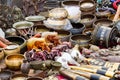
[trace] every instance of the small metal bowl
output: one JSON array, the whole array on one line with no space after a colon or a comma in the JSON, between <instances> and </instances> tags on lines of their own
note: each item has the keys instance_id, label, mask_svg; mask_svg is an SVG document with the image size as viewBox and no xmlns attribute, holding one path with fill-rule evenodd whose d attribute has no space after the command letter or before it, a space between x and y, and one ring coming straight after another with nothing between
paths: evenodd
<instances>
[{"instance_id":1,"label":"small metal bowl","mask_svg":"<svg viewBox=\"0 0 120 80\"><path fill-rule=\"evenodd\" d=\"M35 35L36 33L49 32L51 30L43 25L40 26L36 26L34 30Z\"/></svg>"},{"instance_id":2,"label":"small metal bowl","mask_svg":"<svg viewBox=\"0 0 120 80\"><path fill-rule=\"evenodd\" d=\"M84 0L80 1L80 7L81 11L85 11L86 12L87 11L88 12L92 10L95 10L96 9L96 5L94 1L92 0Z\"/></svg>"},{"instance_id":3,"label":"small metal bowl","mask_svg":"<svg viewBox=\"0 0 120 80\"><path fill-rule=\"evenodd\" d=\"M8 68L12 70L19 70L21 66L21 64L22 64L24 59L25 59L23 55L21 54L12 54L14 55L9 55L5 57L5 63Z\"/></svg>"},{"instance_id":4,"label":"small metal bowl","mask_svg":"<svg viewBox=\"0 0 120 80\"><path fill-rule=\"evenodd\" d=\"M17 22L13 24L13 29L14 27L17 31L19 35L24 36L27 34L31 34L30 33L32 34L33 33L33 29L34 23L33 22L23 21L19 21L21 22Z\"/></svg>"},{"instance_id":5,"label":"small metal bowl","mask_svg":"<svg viewBox=\"0 0 120 80\"><path fill-rule=\"evenodd\" d=\"M16 74L12 75L12 76L10 80L26 80L28 77L28 75L24 74Z\"/></svg>"},{"instance_id":6,"label":"small metal bowl","mask_svg":"<svg viewBox=\"0 0 120 80\"><path fill-rule=\"evenodd\" d=\"M98 19L100 20L96 20L93 24L93 27L102 26L106 26L107 27L113 25L113 21L109 19Z\"/></svg>"},{"instance_id":7,"label":"small metal bowl","mask_svg":"<svg viewBox=\"0 0 120 80\"><path fill-rule=\"evenodd\" d=\"M12 71L4 70L0 72L0 80L10 80L10 78L14 73Z\"/></svg>"},{"instance_id":8,"label":"small metal bowl","mask_svg":"<svg viewBox=\"0 0 120 80\"><path fill-rule=\"evenodd\" d=\"M83 48L81 47L89 48L89 45L91 41L91 37L87 35L77 34L78 35L73 35L70 37L70 41L74 47L76 44L79 44L80 47Z\"/></svg>"},{"instance_id":9,"label":"small metal bowl","mask_svg":"<svg viewBox=\"0 0 120 80\"><path fill-rule=\"evenodd\" d=\"M29 21L34 23L34 26L38 26L42 24L43 24L43 20L45 20L45 17L43 16L37 15L39 16L29 16L24 19L27 21Z\"/></svg>"},{"instance_id":10,"label":"small metal bowl","mask_svg":"<svg viewBox=\"0 0 120 80\"><path fill-rule=\"evenodd\" d=\"M69 41L69 39L72 34L71 32L64 30L55 30L55 32L57 32L59 37L61 40L62 41Z\"/></svg>"},{"instance_id":11,"label":"small metal bowl","mask_svg":"<svg viewBox=\"0 0 120 80\"><path fill-rule=\"evenodd\" d=\"M81 18L81 23L85 25L86 28L92 28L93 23L96 19L96 16L92 14L84 14L86 15L82 15Z\"/></svg>"},{"instance_id":12,"label":"small metal bowl","mask_svg":"<svg viewBox=\"0 0 120 80\"><path fill-rule=\"evenodd\" d=\"M91 36L92 32L93 32L94 28L88 28L84 30L83 33L84 34L90 36Z\"/></svg>"},{"instance_id":13,"label":"small metal bowl","mask_svg":"<svg viewBox=\"0 0 120 80\"><path fill-rule=\"evenodd\" d=\"M85 25L81 23L72 23L73 28L69 30L73 35L76 34L81 34L85 28Z\"/></svg>"},{"instance_id":14,"label":"small metal bowl","mask_svg":"<svg viewBox=\"0 0 120 80\"><path fill-rule=\"evenodd\" d=\"M20 53L22 54L27 50L26 43L27 42L23 37L17 36L7 36L6 39L13 43L15 43L19 45L20 47Z\"/></svg>"},{"instance_id":15,"label":"small metal bowl","mask_svg":"<svg viewBox=\"0 0 120 80\"><path fill-rule=\"evenodd\" d=\"M98 10L95 14L98 19L104 18L108 18L111 14L111 12L107 9L102 8L98 8Z\"/></svg>"},{"instance_id":16,"label":"small metal bowl","mask_svg":"<svg viewBox=\"0 0 120 80\"><path fill-rule=\"evenodd\" d=\"M8 55L15 54L19 54L20 52L20 46L18 44L12 43L13 44L9 44L5 49L3 49L4 54L7 56Z\"/></svg>"}]
</instances>

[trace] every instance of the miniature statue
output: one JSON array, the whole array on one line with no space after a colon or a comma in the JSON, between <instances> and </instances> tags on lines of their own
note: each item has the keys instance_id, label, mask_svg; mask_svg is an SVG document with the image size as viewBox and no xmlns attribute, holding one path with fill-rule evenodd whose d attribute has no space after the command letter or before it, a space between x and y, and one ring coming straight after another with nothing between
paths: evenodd
<instances>
[{"instance_id":1,"label":"miniature statue","mask_svg":"<svg viewBox=\"0 0 120 80\"><path fill-rule=\"evenodd\" d=\"M43 6L45 0L23 0L23 11L25 12L25 16L34 15L40 14L38 13L42 10Z\"/></svg>"},{"instance_id":2,"label":"miniature statue","mask_svg":"<svg viewBox=\"0 0 120 80\"><path fill-rule=\"evenodd\" d=\"M21 9L16 6L14 6L13 9L12 14L13 18L13 22L16 22L24 20L24 17L22 13Z\"/></svg>"}]
</instances>

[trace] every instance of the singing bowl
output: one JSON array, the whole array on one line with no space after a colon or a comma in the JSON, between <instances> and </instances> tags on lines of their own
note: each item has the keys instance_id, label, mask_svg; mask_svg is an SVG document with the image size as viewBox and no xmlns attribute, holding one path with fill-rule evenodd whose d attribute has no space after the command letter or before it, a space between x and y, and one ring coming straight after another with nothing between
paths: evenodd
<instances>
[{"instance_id":1,"label":"singing bowl","mask_svg":"<svg viewBox=\"0 0 120 80\"><path fill-rule=\"evenodd\" d=\"M20 46L18 44L12 43L13 44L9 44L5 49L3 49L4 54L7 56L8 55L15 54L19 54L20 52Z\"/></svg>"},{"instance_id":2,"label":"singing bowl","mask_svg":"<svg viewBox=\"0 0 120 80\"><path fill-rule=\"evenodd\" d=\"M85 28L85 25L81 23L72 23L73 28L69 30L73 35L76 34L81 34Z\"/></svg>"},{"instance_id":3,"label":"singing bowl","mask_svg":"<svg viewBox=\"0 0 120 80\"><path fill-rule=\"evenodd\" d=\"M69 41L70 36L72 35L71 32L64 30L56 30L54 31L58 33L58 37L62 40L60 41Z\"/></svg>"},{"instance_id":4,"label":"singing bowl","mask_svg":"<svg viewBox=\"0 0 120 80\"><path fill-rule=\"evenodd\" d=\"M94 29L95 28L88 28L84 30L83 33L83 34L88 35L90 36L92 33Z\"/></svg>"},{"instance_id":5,"label":"singing bowl","mask_svg":"<svg viewBox=\"0 0 120 80\"><path fill-rule=\"evenodd\" d=\"M43 25L40 26L36 26L34 30L35 34L36 33L48 32L51 30Z\"/></svg>"},{"instance_id":6,"label":"singing bowl","mask_svg":"<svg viewBox=\"0 0 120 80\"><path fill-rule=\"evenodd\" d=\"M25 59L23 55L21 54L12 54L14 55L9 55L5 57L5 63L8 68L12 70L19 70L21 66L21 64L22 64L24 59Z\"/></svg>"},{"instance_id":7,"label":"singing bowl","mask_svg":"<svg viewBox=\"0 0 120 80\"><path fill-rule=\"evenodd\" d=\"M10 71L6 70L4 70L0 72L0 80L10 80L10 78L14 73Z\"/></svg>"},{"instance_id":8,"label":"singing bowl","mask_svg":"<svg viewBox=\"0 0 120 80\"><path fill-rule=\"evenodd\" d=\"M81 18L81 23L85 25L86 28L92 28L93 23L96 19L96 16L92 14L84 14L86 15L82 15Z\"/></svg>"},{"instance_id":9,"label":"singing bowl","mask_svg":"<svg viewBox=\"0 0 120 80\"><path fill-rule=\"evenodd\" d=\"M45 17L43 16L38 15L40 16L29 16L25 18L25 20L33 22L40 21L46 20L45 19Z\"/></svg>"},{"instance_id":10,"label":"singing bowl","mask_svg":"<svg viewBox=\"0 0 120 80\"><path fill-rule=\"evenodd\" d=\"M83 48L81 47L89 48L89 45L91 41L91 37L87 35L77 34L76 35L72 35L70 38L70 41L74 47L77 43L81 48Z\"/></svg>"},{"instance_id":11,"label":"singing bowl","mask_svg":"<svg viewBox=\"0 0 120 80\"><path fill-rule=\"evenodd\" d=\"M10 36L6 37L6 39L13 43L15 43L19 45L20 47L20 53L23 54L25 54L23 53L27 50L26 43L27 42L23 37L17 36Z\"/></svg>"},{"instance_id":12,"label":"singing bowl","mask_svg":"<svg viewBox=\"0 0 120 80\"><path fill-rule=\"evenodd\" d=\"M111 12L107 9L102 8L98 8L98 10L95 14L98 19L103 18L108 18L111 14Z\"/></svg>"},{"instance_id":13,"label":"singing bowl","mask_svg":"<svg viewBox=\"0 0 120 80\"><path fill-rule=\"evenodd\" d=\"M18 29L24 29L33 27L34 23L26 21L19 21L21 22L17 22L13 24L13 28L20 30Z\"/></svg>"},{"instance_id":14,"label":"singing bowl","mask_svg":"<svg viewBox=\"0 0 120 80\"><path fill-rule=\"evenodd\" d=\"M92 0L84 0L80 1L80 7L81 11L85 11L90 12L88 11L95 10L96 9L96 5L94 1Z\"/></svg>"},{"instance_id":15,"label":"singing bowl","mask_svg":"<svg viewBox=\"0 0 120 80\"><path fill-rule=\"evenodd\" d=\"M109 19L100 19L96 20L93 24L93 27L102 26L103 26L110 27L108 26L113 27L110 25L113 25L113 21Z\"/></svg>"},{"instance_id":16,"label":"singing bowl","mask_svg":"<svg viewBox=\"0 0 120 80\"><path fill-rule=\"evenodd\" d=\"M24 74L15 74L13 75L12 75L10 80L26 80L28 77L28 75Z\"/></svg>"},{"instance_id":17,"label":"singing bowl","mask_svg":"<svg viewBox=\"0 0 120 80\"><path fill-rule=\"evenodd\" d=\"M43 20L45 20L45 17L43 16L37 15L39 16L29 16L24 19L27 21L33 22L35 26L37 26L43 24Z\"/></svg>"}]
</instances>

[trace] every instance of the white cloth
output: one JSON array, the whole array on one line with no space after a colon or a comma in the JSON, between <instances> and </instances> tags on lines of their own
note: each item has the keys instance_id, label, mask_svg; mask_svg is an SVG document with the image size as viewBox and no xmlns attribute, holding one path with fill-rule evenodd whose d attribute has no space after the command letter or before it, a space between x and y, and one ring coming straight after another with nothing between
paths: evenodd
<instances>
[{"instance_id":1,"label":"white cloth","mask_svg":"<svg viewBox=\"0 0 120 80\"><path fill-rule=\"evenodd\" d=\"M5 34L1 28L0 29L0 37L5 38Z\"/></svg>"}]
</instances>

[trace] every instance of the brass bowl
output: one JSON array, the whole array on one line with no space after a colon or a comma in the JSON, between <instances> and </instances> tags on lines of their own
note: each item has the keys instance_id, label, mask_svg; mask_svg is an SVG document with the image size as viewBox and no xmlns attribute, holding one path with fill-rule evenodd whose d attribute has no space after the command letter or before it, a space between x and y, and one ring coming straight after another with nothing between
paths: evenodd
<instances>
[{"instance_id":1,"label":"brass bowl","mask_svg":"<svg viewBox=\"0 0 120 80\"><path fill-rule=\"evenodd\" d=\"M95 14L98 19L104 18L108 18L111 14L111 12L107 9L102 8L98 8L98 10Z\"/></svg>"},{"instance_id":2,"label":"brass bowl","mask_svg":"<svg viewBox=\"0 0 120 80\"><path fill-rule=\"evenodd\" d=\"M6 39L13 43L15 43L19 45L20 47L20 53L22 54L27 50L26 43L27 42L23 37L17 36L7 36Z\"/></svg>"},{"instance_id":3,"label":"brass bowl","mask_svg":"<svg viewBox=\"0 0 120 80\"><path fill-rule=\"evenodd\" d=\"M32 34L33 33L33 29L34 23L33 22L23 21L19 21L21 22L17 22L13 24L13 28L15 28L16 29L18 34L22 36L26 36L24 35L31 33Z\"/></svg>"},{"instance_id":4,"label":"brass bowl","mask_svg":"<svg viewBox=\"0 0 120 80\"><path fill-rule=\"evenodd\" d=\"M84 31L85 27L85 25L81 23L71 23L73 27L73 28L69 30L73 35L76 34L80 34Z\"/></svg>"},{"instance_id":5,"label":"brass bowl","mask_svg":"<svg viewBox=\"0 0 120 80\"><path fill-rule=\"evenodd\" d=\"M55 30L55 32L57 32L59 37L61 40L62 41L69 41L69 39L72 34L71 32L64 30Z\"/></svg>"},{"instance_id":6,"label":"brass bowl","mask_svg":"<svg viewBox=\"0 0 120 80\"><path fill-rule=\"evenodd\" d=\"M86 15L82 15L81 18L81 23L85 25L86 28L92 28L93 23L96 19L96 16L92 14L84 14Z\"/></svg>"},{"instance_id":7,"label":"brass bowl","mask_svg":"<svg viewBox=\"0 0 120 80\"><path fill-rule=\"evenodd\" d=\"M80 2L80 7L81 11L88 12L96 9L96 5L94 1L92 0L83 0L81 1Z\"/></svg>"},{"instance_id":8,"label":"brass bowl","mask_svg":"<svg viewBox=\"0 0 120 80\"><path fill-rule=\"evenodd\" d=\"M49 32L51 30L43 25L40 26L36 26L34 30L34 32L35 34L45 32Z\"/></svg>"},{"instance_id":9,"label":"brass bowl","mask_svg":"<svg viewBox=\"0 0 120 80\"><path fill-rule=\"evenodd\" d=\"M21 22L17 22L13 24L13 28L14 28L19 30L20 29L24 29L28 28L26 29L33 27L34 23L26 21L19 21Z\"/></svg>"},{"instance_id":10,"label":"brass bowl","mask_svg":"<svg viewBox=\"0 0 120 80\"><path fill-rule=\"evenodd\" d=\"M15 54L19 54L20 52L20 46L18 44L12 43L14 44L10 44L4 49L3 50L4 54L7 56L8 55Z\"/></svg>"},{"instance_id":11,"label":"brass bowl","mask_svg":"<svg viewBox=\"0 0 120 80\"><path fill-rule=\"evenodd\" d=\"M21 54L12 54L14 55L9 55L5 57L5 63L8 68L12 70L19 70L21 66L21 64L22 64L24 59L25 59L23 55Z\"/></svg>"},{"instance_id":12,"label":"brass bowl","mask_svg":"<svg viewBox=\"0 0 120 80\"><path fill-rule=\"evenodd\" d=\"M73 35L70 37L70 41L72 44L72 46L75 46L77 43L82 49L82 47L89 48L89 45L91 41L91 37L87 35L77 34L78 35Z\"/></svg>"},{"instance_id":13,"label":"brass bowl","mask_svg":"<svg viewBox=\"0 0 120 80\"><path fill-rule=\"evenodd\" d=\"M10 80L26 80L28 77L28 75L24 74L16 74L12 75L12 76Z\"/></svg>"},{"instance_id":14,"label":"brass bowl","mask_svg":"<svg viewBox=\"0 0 120 80\"><path fill-rule=\"evenodd\" d=\"M101 26L105 26L108 27L112 25L113 25L113 21L109 19L100 19L96 20L93 24L93 27Z\"/></svg>"},{"instance_id":15,"label":"brass bowl","mask_svg":"<svg viewBox=\"0 0 120 80\"><path fill-rule=\"evenodd\" d=\"M93 32L94 28L88 28L84 30L83 33L83 34L88 35L90 36Z\"/></svg>"},{"instance_id":16,"label":"brass bowl","mask_svg":"<svg viewBox=\"0 0 120 80\"><path fill-rule=\"evenodd\" d=\"M43 16L37 15L39 16L29 16L24 19L27 21L35 23L34 24L34 26L38 26L42 24L43 24L43 20L45 20L45 17Z\"/></svg>"}]
</instances>

